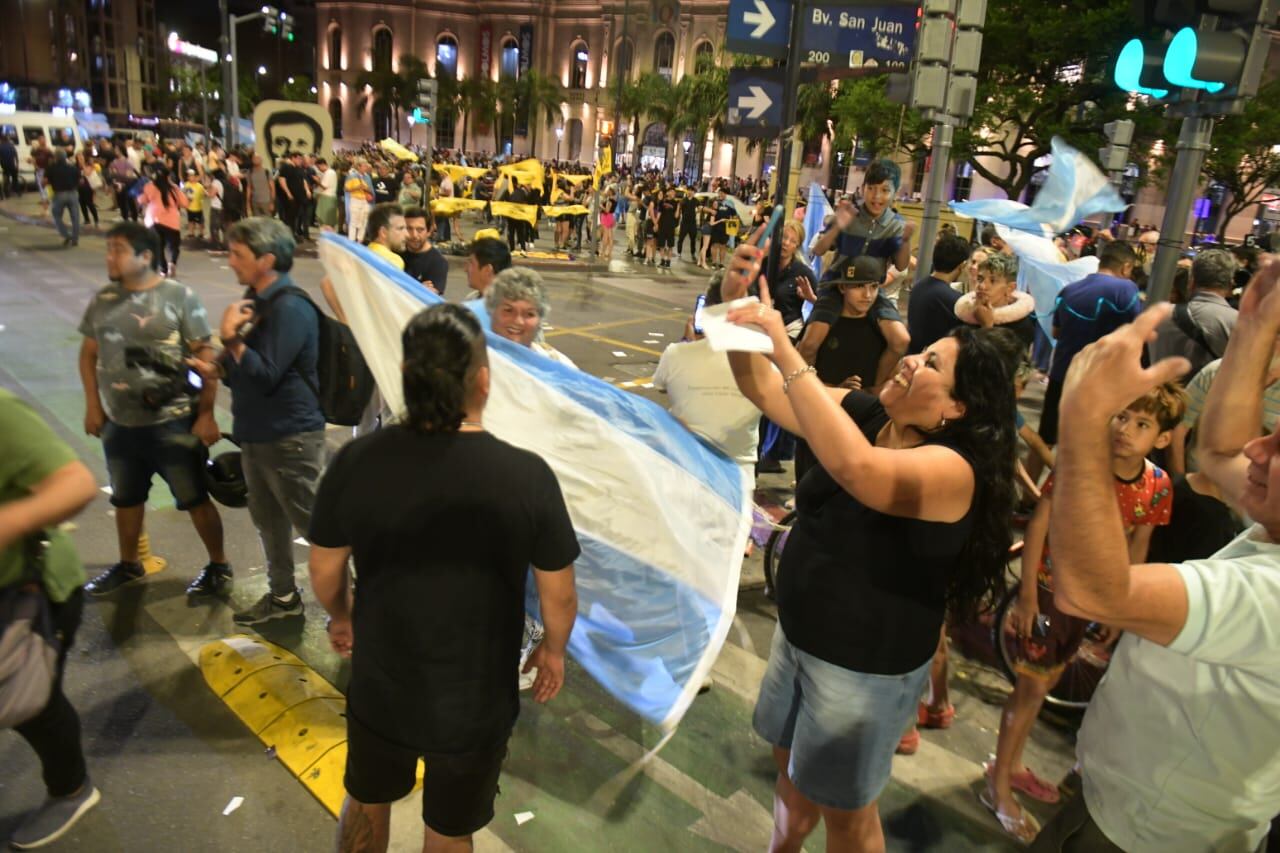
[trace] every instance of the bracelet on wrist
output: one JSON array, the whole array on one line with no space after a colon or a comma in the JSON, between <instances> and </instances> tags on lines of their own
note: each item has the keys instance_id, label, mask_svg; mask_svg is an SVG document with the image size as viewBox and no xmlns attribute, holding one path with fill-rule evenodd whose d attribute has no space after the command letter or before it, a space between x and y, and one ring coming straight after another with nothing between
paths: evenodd
<instances>
[{"instance_id":1,"label":"bracelet on wrist","mask_svg":"<svg viewBox=\"0 0 1280 853\"><path fill-rule=\"evenodd\" d=\"M789 394L789 389L793 381L800 378L805 375L811 373L816 375L816 368L810 365L803 368L799 369L784 377L783 382L783 391L784 395Z\"/></svg>"}]
</instances>

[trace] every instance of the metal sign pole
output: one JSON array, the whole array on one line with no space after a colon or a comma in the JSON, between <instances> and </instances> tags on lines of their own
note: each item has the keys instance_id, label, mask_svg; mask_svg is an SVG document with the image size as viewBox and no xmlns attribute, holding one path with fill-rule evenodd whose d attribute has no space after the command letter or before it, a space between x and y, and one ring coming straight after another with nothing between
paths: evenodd
<instances>
[{"instance_id":1,"label":"metal sign pole","mask_svg":"<svg viewBox=\"0 0 1280 853\"><path fill-rule=\"evenodd\" d=\"M790 187L792 150L796 133L796 118L802 56L801 34L810 0L793 0L790 27L790 45L786 61L786 80L783 92L782 114L783 118L777 160L775 165L776 183L775 205L785 205ZM771 241L767 268L770 274L777 270L780 260L782 227L785 217L778 221L773 233L767 236Z\"/></svg>"},{"instance_id":2,"label":"metal sign pole","mask_svg":"<svg viewBox=\"0 0 1280 853\"><path fill-rule=\"evenodd\" d=\"M1183 239L1204 160L1210 144L1213 121L1211 117L1187 117L1183 120L1177 145L1178 157L1169 185L1164 217L1157 246L1157 253L1152 266L1147 289L1148 304L1168 300L1171 290L1173 276L1178 259L1183 249Z\"/></svg>"},{"instance_id":3,"label":"metal sign pole","mask_svg":"<svg viewBox=\"0 0 1280 853\"><path fill-rule=\"evenodd\" d=\"M917 253L919 261L919 269L931 268L933 247L936 241L939 226L940 214L945 189L954 129L951 124L941 121L934 126L930 160L930 166Z\"/></svg>"}]
</instances>

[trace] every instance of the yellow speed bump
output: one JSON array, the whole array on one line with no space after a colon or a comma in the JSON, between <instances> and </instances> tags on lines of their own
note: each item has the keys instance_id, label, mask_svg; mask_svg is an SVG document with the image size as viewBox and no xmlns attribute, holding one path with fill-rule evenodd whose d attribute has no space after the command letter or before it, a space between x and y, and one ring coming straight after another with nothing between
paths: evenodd
<instances>
[{"instance_id":1,"label":"yellow speed bump","mask_svg":"<svg viewBox=\"0 0 1280 853\"><path fill-rule=\"evenodd\" d=\"M346 757L346 702L341 693L291 652L258 638L239 635L206 644L200 651L199 665L208 685L227 705L334 816L338 815L344 798L343 775Z\"/></svg>"}]
</instances>

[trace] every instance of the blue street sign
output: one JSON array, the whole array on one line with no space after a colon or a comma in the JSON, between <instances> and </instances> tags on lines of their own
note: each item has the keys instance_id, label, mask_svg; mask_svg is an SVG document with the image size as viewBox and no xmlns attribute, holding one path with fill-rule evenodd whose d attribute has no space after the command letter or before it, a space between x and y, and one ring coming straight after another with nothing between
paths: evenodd
<instances>
[{"instance_id":1,"label":"blue street sign","mask_svg":"<svg viewBox=\"0 0 1280 853\"><path fill-rule=\"evenodd\" d=\"M906 6L860 7L862 6L817 6L806 11L801 38L801 61L824 67L849 71L877 71L884 72L904 70L908 67L914 50L918 7Z\"/></svg>"},{"instance_id":2,"label":"blue street sign","mask_svg":"<svg viewBox=\"0 0 1280 853\"><path fill-rule=\"evenodd\" d=\"M726 36L726 45L730 51L776 59L784 59L788 56L791 7L787 0L730 0Z\"/></svg>"},{"instance_id":3,"label":"blue street sign","mask_svg":"<svg viewBox=\"0 0 1280 853\"><path fill-rule=\"evenodd\" d=\"M740 68L730 69L728 84L728 109L725 132L731 136L773 136L779 134L783 121L783 97L785 89L785 69Z\"/></svg>"}]
</instances>

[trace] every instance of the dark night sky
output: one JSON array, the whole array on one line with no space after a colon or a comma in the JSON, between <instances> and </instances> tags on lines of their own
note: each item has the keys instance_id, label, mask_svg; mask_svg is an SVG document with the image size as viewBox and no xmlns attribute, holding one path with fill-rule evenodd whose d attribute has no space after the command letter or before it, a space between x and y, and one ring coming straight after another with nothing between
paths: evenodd
<instances>
[{"instance_id":1,"label":"dark night sky","mask_svg":"<svg viewBox=\"0 0 1280 853\"><path fill-rule=\"evenodd\" d=\"M242 66L254 67L265 65L269 70L263 94L268 94L289 75L314 75L314 4L295 0L265 0L271 4L297 17L297 39L291 43L282 43L263 34L260 21L240 24L237 33L239 57ZM162 38L172 29L185 40L216 50L221 32L217 0L156 0L156 18L162 25ZM259 10L264 0L228 0L229 12L241 15Z\"/></svg>"}]
</instances>

